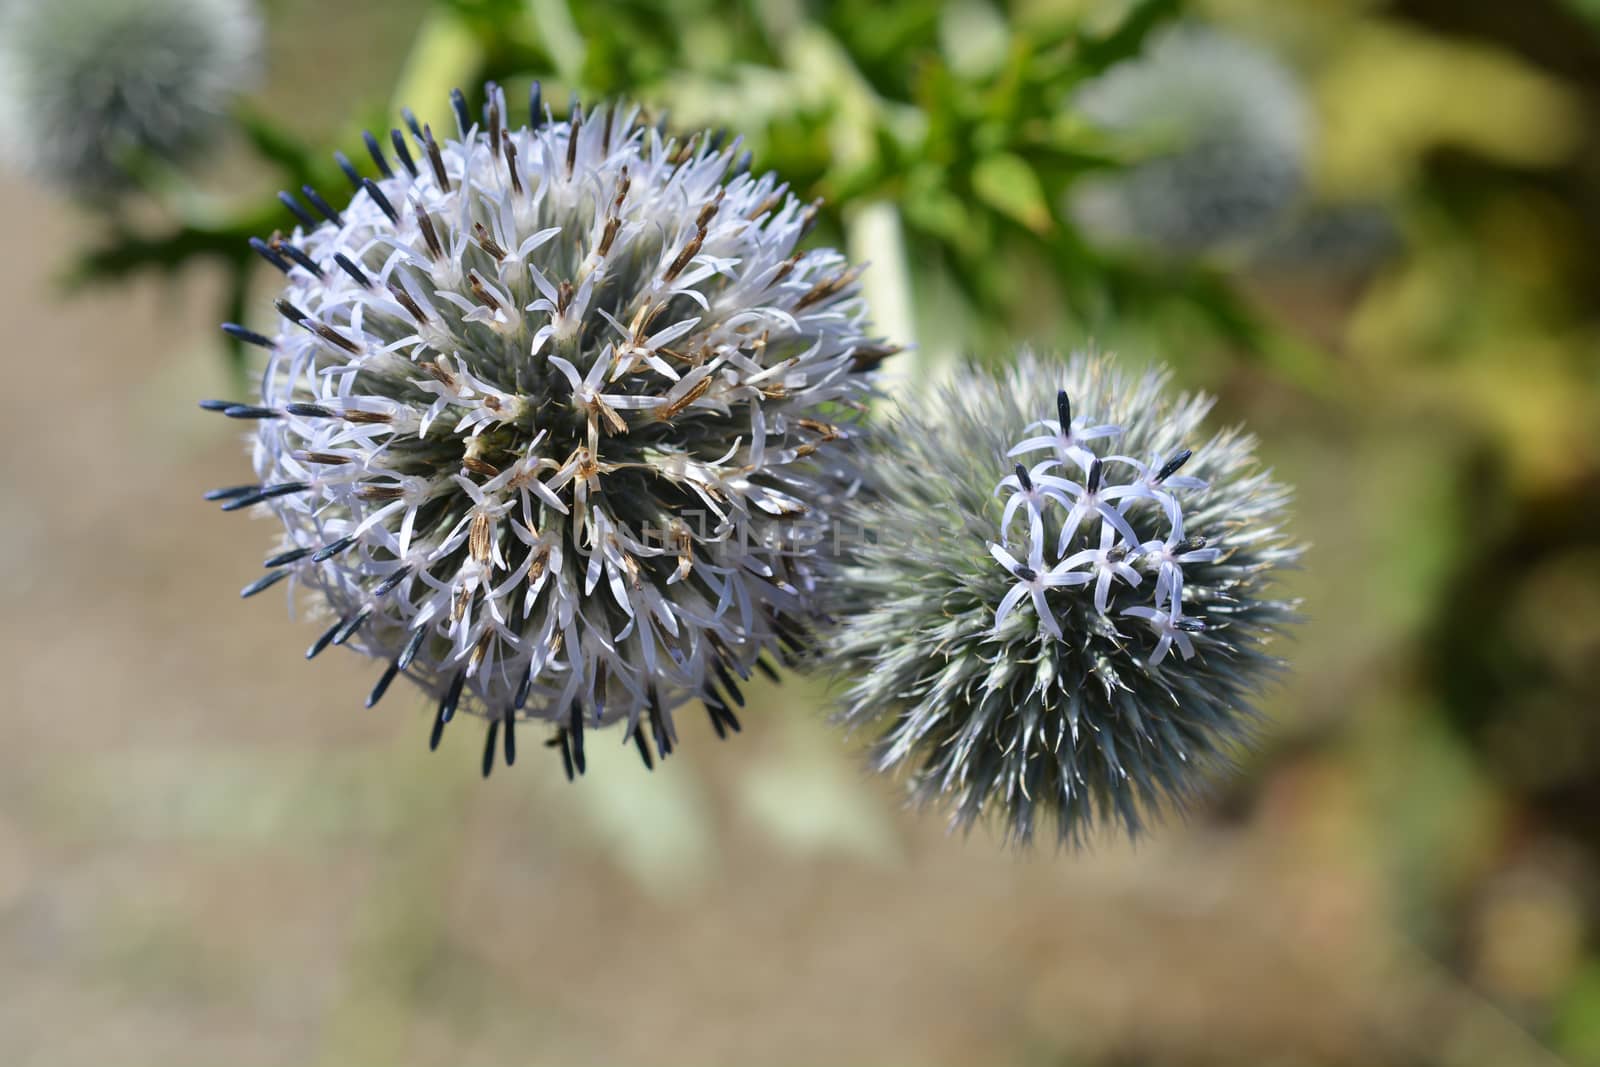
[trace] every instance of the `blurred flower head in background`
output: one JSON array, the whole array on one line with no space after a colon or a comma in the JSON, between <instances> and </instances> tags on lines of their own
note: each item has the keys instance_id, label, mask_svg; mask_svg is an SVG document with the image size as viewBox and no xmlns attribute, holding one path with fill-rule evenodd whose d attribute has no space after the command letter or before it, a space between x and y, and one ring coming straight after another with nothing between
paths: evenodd
<instances>
[{"instance_id":1,"label":"blurred flower head in background","mask_svg":"<svg viewBox=\"0 0 1600 1067\"><path fill-rule=\"evenodd\" d=\"M1254 694L1280 667L1265 646L1293 617L1292 604L1270 595L1276 572L1299 557L1281 528L1290 492L1256 464L1253 439L1234 429L1202 439L1199 427L1212 402L1202 395L1167 396L1167 373L1128 374L1106 357L1076 356L1063 365L1024 352L1002 377L969 369L932 395L907 400L897 418L875 435L866 491L848 512L865 535L851 545L833 609L842 622L829 647L848 681L842 718L848 725L881 729L873 760L880 770L906 769L920 801L950 801L958 826L995 813L1007 836L1027 842L1044 821L1054 821L1060 840L1076 842L1097 824L1119 822L1132 835L1150 809L1191 796L1249 733Z\"/></svg>"},{"instance_id":2,"label":"blurred flower head in background","mask_svg":"<svg viewBox=\"0 0 1600 1067\"><path fill-rule=\"evenodd\" d=\"M218 131L233 97L252 86L259 72L262 28L251 0L11 0L0 7L0 149L10 163L45 183L85 199L116 192L132 184L132 173L152 159L170 163L186 158Z\"/></svg>"},{"instance_id":3,"label":"blurred flower head in background","mask_svg":"<svg viewBox=\"0 0 1600 1067\"><path fill-rule=\"evenodd\" d=\"M554 723L569 774L584 767L583 730L622 722L650 763L645 721L662 756L674 747L673 707L700 698L719 733L738 728L739 681L801 643L813 612L815 542L795 535L795 522L822 523L853 479L841 456L871 369L888 351L868 341L854 272L836 251L797 249L815 214L772 175L750 175L737 147L701 133L681 142L640 121L637 109L615 104L554 121L533 90L529 126L511 127L505 94L491 86L480 122L456 93L457 140L415 123L368 143L377 179L339 158L356 192L341 210L305 189L320 218L286 194L304 225L256 248L286 275L274 337L227 328L270 352L259 405L209 405L255 423L256 483L212 494L231 510L264 503L282 522L285 540L247 596L289 578L332 620L307 656L341 643L387 663L369 705L403 672L437 700L432 745L459 710L489 719L483 771L489 773L500 728L509 764L518 716Z\"/></svg>"},{"instance_id":4,"label":"blurred flower head in background","mask_svg":"<svg viewBox=\"0 0 1600 1067\"><path fill-rule=\"evenodd\" d=\"M1312 129L1309 104L1295 75L1259 46L1200 25L1179 25L1160 34L1140 57L1121 64L1083 88L1077 102L1085 117L1123 141L1139 160L1123 173L1084 181L1074 192L1072 209L1083 225L1103 238L1130 242L1166 255L1195 255L1228 248L1265 236L1296 204L1304 188Z\"/></svg>"}]
</instances>

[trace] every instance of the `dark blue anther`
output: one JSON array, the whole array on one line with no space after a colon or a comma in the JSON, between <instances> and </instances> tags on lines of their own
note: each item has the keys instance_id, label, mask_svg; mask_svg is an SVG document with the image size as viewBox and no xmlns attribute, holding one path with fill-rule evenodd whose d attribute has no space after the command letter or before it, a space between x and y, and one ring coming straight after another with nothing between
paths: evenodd
<instances>
[{"instance_id":1,"label":"dark blue anther","mask_svg":"<svg viewBox=\"0 0 1600 1067\"><path fill-rule=\"evenodd\" d=\"M486 739L481 765L481 771L482 777L486 778L490 776L494 761L499 725L498 720L491 720L487 726Z\"/></svg>"},{"instance_id":2,"label":"dark blue anther","mask_svg":"<svg viewBox=\"0 0 1600 1067\"><path fill-rule=\"evenodd\" d=\"M255 420L281 417L281 412L272 408L250 405L236 404L223 409L223 414L227 417L236 419Z\"/></svg>"},{"instance_id":3,"label":"dark blue anther","mask_svg":"<svg viewBox=\"0 0 1600 1067\"><path fill-rule=\"evenodd\" d=\"M308 555L311 550L304 547L300 547L277 554L264 561L263 566L267 568L279 568L298 561Z\"/></svg>"},{"instance_id":4,"label":"dark blue anther","mask_svg":"<svg viewBox=\"0 0 1600 1067\"><path fill-rule=\"evenodd\" d=\"M414 630L396 661L401 670L407 669L417 654L428 635L430 629L425 625Z\"/></svg>"},{"instance_id":5,"label":"dark blue anther","mask_svg":"<svg viewBox=\"0 0 1600 1067\"><path fill-rule=\"evenodd\" d=\"M285 274L289 273L292 268L289 262L266 242L257 237L250 237L248 241L250 248L258 254L264 260Z\"/></svg>"},{"instance_id":6,"label":"dark blue anther","mask_svg":"<svg viewBox=\"0 0 1600 1067\"><path fill-rule=\"evenodd\" d=\"M289 242L285 241L279 244L278 250L320 280L323 276L323 271L306 253L297 246Z\"/></svg>"},{"instance_id":7,"label":"dark blue anther","mask_svg":"<svg viewBox=\"0 0 1600 1067\"><path fill-rule=\"evenodd\" d=\"M419 172L406 145L403 133L398 129L392 129L390 139L398 159L413 178L417 177ZM420 140L420 130L418 136Z\"/></svg>"},{"instance_id":8,"label":"dark blue anther","mask_svg":"<svg viewBox=\"0 0 1600 1067\"><path fill-rule=\"evenodd\" d=\"M335 262L355 282L365 288L372 288L372 283L370 279L351 259L341 252L334 255Z\"/></svg>"},{"instance_id":9,"label":"dark blue anther","mask_svg":"<svg viewBox=\"0 0 1600 1067\"><path fill-rule=\"evenodd\" d=\"M365 701L366 708L372 708L380 701L391 683L399 672L398 663L389 663Z\"/></svg>"},{"instance_id":10,"label":"dark blue anther","mask_svg":"<svg viewBox=\"0 0 1600 1067\"><path fill-rule=\"evenodd\" d=\"M333 641L335 636L345 624L343 619L330 627L308 648L305 658L309 660L314 658L327 648Z\"/></svg>"},{"instance_id":11,"label":"dark blue anther","mask_svg":"<svg viewBox=\"0 0 1600 1067\"><path fill-rule=\"evenodd\" d=\"M344 645L370 616L370 609L365 608L360 611L349 616L342 623L333 640L333 645Z\"/></svg>"},{"instance_id":12,"label":"dark blue anther","mask_svg":"<svg viewBox=\"0 0 1600 1067\"><path fill-rule=\"evenodd\" d=\"M346 536L323 546L310 555L311 561L315 563L321 563L344 551L353 545L356 540L353 536Z\"/></svg>"},{"instance_id":13,"label":"dark blue anther","mask_svg":"<svg viewBox=\"0 0 1600 1067\"><path fill-rule=\"evenodd\" d=\"M399 217L394 208L377 183L370 179L363 179L363 188L393 224L398 225Z\"/></svg>"},{"instance_id":14,"label":"dark blue anther","mask_svg":"<svg viewBox=\"0 0 1600 1067\"><path fill-rule=\"evenodd\" d=\"M284 570L276 570L260 578L241 589L240 594L241 598L249 598L275 585L289 576L293 572L284 568Z\"/></svg>"},{"instance_id":15,"label":"dark blue anther","mask_svg":"<svg viewBox=\"0 0 1600 1067\"><path fill-rule=\"evenodd\" d=\"M281 191L277 195L279 200L303 225L308 230L313 230L321 224L298 202L291 192Z\"/></svg>"},{"instance_id":16,"label":"dark blue anther","mask_svg":"<svg viewBox=\"0 0 1600 1067\"><path fill-rule=\"evenodd\" d=\"M1186 448L1173 456L1161 467L1153 480L1158 483L1163 481L1183 467L1192 456L1192 450Z\"/></svg>"},{"instance_id":17,"label":"dark blue anther","mask_svg":"<svg viewBox=\"0 0 1600 1067\"><path fill-rule=\"evenodd\" d=\"M448 723L453 717L457 709L466 679L466 674L464 670L456 672L440 704L440 713L444 722Z\"/></svg>"},{"instance_id":18,"label":"dark blue anther","mask_svg":"<svg viewBox=\"0 0 1600 1067\"><path fill-rule=\"evenodd\" d=\"M312 207L334 225L342 227L345 223L340 213L336 210L310 185L303 185L301 191Z\"/></svg>"},{"instance_id":19,"label":"dark blue anther","mask_svg":"<svg viewBox=\"0 0 1600 1067\"><path fill-rule=\"evenodd\" d=\"M253 484L213 489L203 494L203 499L212 502L237 498L257 492L262 487Z\"/></svg>"},{"instance_id":20,"label":"dark blue anther","mask_svg":"<svg viewBox=\"0 0 1600 1067\"><path fill-rule=\"evenodd\" d=\"M238 341L266 349L271 349L275 347L274 343L271 339L235 323L223 323L221 329L228 335Z\"/></svg>"},{"instance_id":21,"label":"dark blue anther","mask_svg":"<svg viewBox=\"0 0 1600 1067\"><path fill-rule=\"evenodd\" d=\"M383 153L379 142L375 135L368 131L363 131L362 136L371 157L384 178L393 178L393 172L386 158Z\"/></svg>"},{"instance_id":22,"label":"dark blue anther","mask_svg":"<svg viewBox=\"0 0 1600 1067\"><path fill-rule=\"evenodd\" d=\"M361 186L361 177L356 169L347 156L341 151L334 151L334 157L336 162L354 190L359 190Z\"/></svg>"}]
</instances>

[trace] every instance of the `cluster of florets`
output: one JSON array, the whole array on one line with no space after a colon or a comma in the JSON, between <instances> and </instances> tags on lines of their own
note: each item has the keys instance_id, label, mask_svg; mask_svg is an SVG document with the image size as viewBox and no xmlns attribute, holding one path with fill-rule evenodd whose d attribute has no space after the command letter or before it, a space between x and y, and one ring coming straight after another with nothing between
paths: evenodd
<instances>
[{"instance_id":1,"label":"cluster of florets","mask_svg":"<svg viewBox=\"0 0 1600 1067\"><path fill-rule=\"evenodd\" d=\"M262 28L253 0L0 0L0 154L38 179L83 197L115 193L131 183L135 174L152 160L170 163L183 160L217 134L234 98L252 85L260 64Z\"/></svg>"},{"instance_id":2,"label":"cluster of florets","mask_svg":"<svg viewBox=\"0 0 1600 1067\"><path fill-rule=\"evenodd\" d=\"M879 770L905 770L918 800L951 804L957 826L996 813L1007 836L1026 841L1047 818L1066 842L1112 820L1135 833L1150 810L1191 797L1249 734L1255 692L1278 668L1265 643L1293 618L1292 605L1269 594L1274 573L1299 555L1279 526L1288 491L1253 464L1253 440L1237 431L1198 437L1208 398L1167 396L1165 372L1127 375L1106 358L1079 356L1062 365L1023 353L1006 375L965 369L947 386L907 404L877 435L864 492L845 509L856 538L841 565L829 611L840 623L828 640L834 663L848 679L841 719L879 732L872 759ZM1035 421L1053 398L1057 417Z\"/></svg>"},{"instance_id":3,"label":"cluster of florets","mask_svg":"<svg viewBox=\"0 0 1600 1067\"><path fill-rule=\"evenodd\" d=\"M284 542L248 595L288 579L332 618L307 655L342 644L387 662L369 705L402 673L436 700L432 745L461 710L489 719L483 771L493 764L498 733L511 763L518 718L551 722L569 771L583 769L583 731L620 722L650 763L643 723L663 756L675 745L674 706L702 699L719 734L738 727L739 681L801 645L813 619L817 547L793 526L821 523L853 483L842 452L872 368L890 350L867 339L853 271L834 250L798 248L815 215L771 175L749 175L737 148L701 134L680 143L620 105L553 120L534 91L528 127L511 128L504 93L491 86L480 122L457 93L458 138L445 140L407 115L409 132L391 131L392 157L368 134L375 177L339 157L355 195L338 209L311 190L284 199L303 225L255 246L285 277L275 335L226 328L270 353L257 405L209 404L255 425L257 483L213 493L229 510L262 503L283 524Z\"/></svg>"},{"instance_id":4,"label":"cluster of florets","mask_svg":"<svg viewBox=\"0 0 1600 1067\"><path fill-rule=\"evenodd\" d=\"M1052 455L1030 469L1019 462L995 491L1009 493L999 526L1000 542L989 546L991 554L1017 582L996 608L994 628L997 635L1023 598L1031 598L1038 625L1057 641L1065 637L1045 591L1092 585L1094 610L1102 617L1109 613L1114 584L1146 589L1151 595L1150 603L1121 607L1118 614L1141 619L1156 637L1147 665L1157 667L1175 644L1184 660L1195 656L1194 635L1204 631L1204 621L1183 614L1184 565L1214 562L1221 554L1200 535L1186 536L1179 491L1207 489L1204 480L1178 473L1194 455L1188 447L1142 459L1123 455L1097 456L1089 442L1122 437L1123 427L1114 424L1088 425L1073 420L1069 395L1063 389L1056 396L1057 419L1029 426L1049 432L1022 440L1007 453L1012 457L1045 451ZM1026 553L1022 562L1007 549L1018 515L1026 515ZM1054 507L1063 510L1049 563L1046 558L1047 512ZM1135 530L1133 521L1160 534L1147 538ZM1086 545L1069 554L1075 541ZM1063 475L1075 472L1083 481Z\"/></svg>"}]
</instances>

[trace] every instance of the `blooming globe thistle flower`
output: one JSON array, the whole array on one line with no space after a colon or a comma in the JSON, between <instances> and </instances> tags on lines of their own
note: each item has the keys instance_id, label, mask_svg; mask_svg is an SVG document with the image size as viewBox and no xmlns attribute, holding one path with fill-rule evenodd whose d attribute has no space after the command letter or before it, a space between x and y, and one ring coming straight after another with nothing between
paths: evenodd
<instances>
[{"instance_id":1,"label":"blooming globe thistle flower","mask_svg":"<svg viewBox=\"0 0 1600 1067\"><path fill-rule=\"evenodd\" d=\"M283 540L246 597L284 580L303 588L327 624L307 655L343 644L384 663L368 706L403 674L434 700L433 747L455 715L470 711L488 720L483 773L493 765L497 735L510 764L519 718L553 723L569 775L584 768L584 731L619 722L650 764L643 723L663 756L675 745L674 707L702 699L719 734L738 727L739 681L802 644L814 609L815 548L799 525L825 522L852 480L842 451L874 365L890 351L866 338L855 273L834 250L797 247L816 215L771 174L753 176L717 136L672 140L619 105L552 121L533 90L530 126L511 129L504 92L492 87L480 122L454 94L458 138L444 138L406 114L408 130L367 138L376 178L339 159L356 192L337 209L313 190L283 197L303 223L289 236L254 244L285 276L275 334L224 328L269 353L258 404L203 404L254 423L255 483L212 492L227 511L259 505L281 523Z\"/></svg>"},{"instance_id":2,"label":"blooming globe thistle flower","mask_svg":"<svg viewBox=\"0 0 1600 1067\"><path fill-rule=\"evenodd\" d=\"M848 682L841 720L878 733L872 759L877 770L904 770L917 799L949 804L955 825L968 826L987 813L1000 820L1008 837L1027 842L1043 822L1053 822L1060 840L1074 841L1099 824L1119 823L1132 835L1162 802L1183 803L1250 733L1254 694L1280 669L1266 645L1293 616L1291 604L1270 594L1275 573L1300 554L1280 529L1289 492L1255 465L1253 439L1233 429L1205 437L1199 427L1212 402L1204 396L1169 397L1166 371L1129 375L1105 357L1076 356L1062 365L1024 353L1003 377L968 368L937 392L911 403L874 437L864 491L844 509L850 540L829 600L838 625L829 639L829 654Z\"/></svg>"},{"instance_id":3,"label":"blooming globe thistle flower","mask_svg":"<svg viewBox=\"0 0 1600 1067\"><path fill-rule=\"evenodd\" d=\"M1311 123L1308 104L1294 75L1270 55L1250 43L1198 26L1183 24L1157 37L1145 55L1122 64L1084 87L1076 101L1084 116L1149 155L1122 173L1083 181L1076 191L1074 212L1088 228L1104 237L1144 245L1178 255L1198 254L1263 236L1294 206L1303 191Z\"/></svg>"},{"instance_id":4,"label":"blooming globe thistle flower","mask_svg":"<svg viewBox=\"0 0 1600 1067\"><path fill-rule=\"evenodd\" d=\"M0 5L0 149L20 169L81 196L111 193L130 183L129 166L141 155L177 161L203 144L218 126L232 98L253 81L259 64L261 27L250 0L12 0Z\"/></svg>"}]
</instances>

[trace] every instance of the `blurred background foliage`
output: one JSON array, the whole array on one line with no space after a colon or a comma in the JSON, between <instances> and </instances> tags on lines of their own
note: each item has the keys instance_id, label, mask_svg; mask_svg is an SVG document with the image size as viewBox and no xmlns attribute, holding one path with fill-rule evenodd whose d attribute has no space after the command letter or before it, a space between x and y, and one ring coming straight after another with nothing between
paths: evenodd
<instances>
[{"instance_id":1,"label":"blurred background foliage","mask_svg":"<svg viewBox=\"0 0 1600 1067\"><path fill-rule=\"evenodd\" d=\"M369 852L375 881L343 946L337 987L310 992L315 1054L328 1062L450 1062L463 1040L481 1063L659 1058L662 1062L1012 1062L1034 1064L1600 1063L1600 6L1587 0L901 0L876 4L762 0L362 0L269 0L266 84L240 103L227 148L190 172L149 175L141 196L92 207L50 254L75 300L199 275L217 317L260 324L271 284L244 241L295 225L275 191L343 186L332 150L361 161L361 128L388 129L402 103L436 126L449 126L448 90L498 80L518 100L537 78L552 109L626 94L679 130L724 126L825 210L818 237L873 263L866 289L884 333L917 346L891 374L906 387L962 357L1002 362L1016 340L1065 349L1092 344L1167 364L1264 437L1263 454L1302 490L1298 529L1315 546L1293 584L1309 616L1260 749L1189 827L1167 826L1143 852L1013 859L895 812L891 790L862 780L821 719L821 683L763 692L743 738L651 778L597 748L587 782L569 791L536 765L510 799L473 800L468 757L442 767L399 748L362 759L359 746L260 756L246 732L222 737L202 765L151 748L99 758L91 776L16 786L60 846L11 827L12 855L174 841L237 853L352 841ZM1078 94L1177 24L1205 24L1274 54L1301 82L1310 117L1303 187L1292 210L1255 240L1199 253L1106 241L1072 209L1078 184L1140 166L1145 147L1085 119ZM507 1022L517 989L585 1015L538 977L539 958L503 955L470 914L515 890L538 912L552 854L593 889L566 893L574 924L603 932L606 904L689 925L727 964L643 965L629 949L603 941L584 988L645 993L626 970L641 967L655 998L716 989L757 1022L743 1042L679 1029L680 1048L586 1035L540 1014L544 1047ZM752 979L766 1000L729 991L756 962L740 935L762 903L725 904L740 884L765 888L801 940L854 946L820 958L776 933L758 943L819 969L867 967L954 1016L1001 1011L971 991L944 1004L907 971L1017 991L1016 1031L1002 1037L973 1022L952 1042L865 1038L873 1020L798 1017L781 977ZM83 973L170 983L188 1021L232 974L171 895L173 912L119 922ZM1084 940L984 931L1012 894L1024 930L1060 922ZM972 929L936 937L930 958L886 916ZM1265 957L1237 939L1258 916L1293 948ZM789 896L756 871L769 855L804 858ZM1105 941L1055 912L1087 905L1129 941ZM685 919L712 882L725 883L723 919ZM215 449L225 431L189 429L163 455ZM181 360L182 404L222 374ZM878 1026L917 1026L920 1010L874 1003ZM1208 986L1216 952L1260 961ZM272 671L264 654L232 672L236 685ZM1126 993L1113 1003L1083 990L1095 980ZM971 915L958 890L995 909ZM1182 925L1191 908L1212 933ZM802 1051L767 1055L767 1039Z\"/></svg>"}]
</instances>

